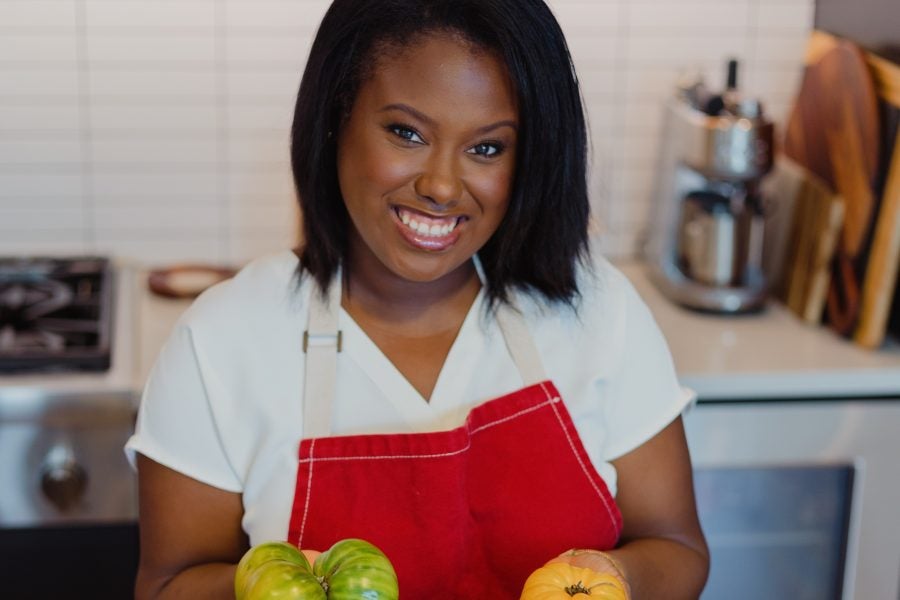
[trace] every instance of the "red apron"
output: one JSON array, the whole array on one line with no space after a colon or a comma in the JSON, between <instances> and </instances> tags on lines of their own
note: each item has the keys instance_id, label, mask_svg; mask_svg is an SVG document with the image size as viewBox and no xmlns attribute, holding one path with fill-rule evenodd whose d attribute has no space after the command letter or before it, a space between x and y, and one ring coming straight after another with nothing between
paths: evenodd
<instances>
[{"instance_id":1,"label":"red apron","mask_svg":"<svg viewBox=\"0 0 900 600\"><path fill-rule=\"evenodd\" d=\"M518 599L526 577L545 562L570 548L611 549L617 542L623 521L606 485L590 461L567 410L554 385L540 376L539 382L476 407L459 428L431 433L370 435L328 437L329 425L331 399L316 394L333 392L337 312L341 293L333 291L329 302L312 293L307 356L305 398L317 398L316 402L304 402L304 438L300 444L298 470L288 540L301 547L323 550L342 538L359 537L374 543L386 553L397 571L401 596L409 600L472 599ZM508 347L522 375L543 371L535 347L519 314L503 306L496 315ZM326 380L318 389L311 379Z\"/></svg>"}]
</instances>

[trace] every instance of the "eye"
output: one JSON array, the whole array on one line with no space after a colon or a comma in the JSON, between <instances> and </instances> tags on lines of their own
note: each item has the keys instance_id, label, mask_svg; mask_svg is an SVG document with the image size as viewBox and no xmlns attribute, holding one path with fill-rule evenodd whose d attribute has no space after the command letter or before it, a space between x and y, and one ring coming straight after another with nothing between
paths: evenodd
<instances>
[{"instance_id":1,"label":"eye","mask_svg":"<svg viewBox=\"0 0 900 600\"><path fill-rule=\"evenodd\" d=\"M389 131L396 136L404 140L412 143L421 144L425 143L419 133L414 128L399 124L392 124L387 126L388 131Z\"/></svg>"},{"instance_id":2,"label":"eye","mask_svg":"<svg viewBox=\"0 0 900 600\"><path fill-rule=\"evenodd\" d=\"M503 144L492 142L482 142L467 150L468 153L487 158L492 158L501 154L505 148Z\"/></svg>"}]
</instances>

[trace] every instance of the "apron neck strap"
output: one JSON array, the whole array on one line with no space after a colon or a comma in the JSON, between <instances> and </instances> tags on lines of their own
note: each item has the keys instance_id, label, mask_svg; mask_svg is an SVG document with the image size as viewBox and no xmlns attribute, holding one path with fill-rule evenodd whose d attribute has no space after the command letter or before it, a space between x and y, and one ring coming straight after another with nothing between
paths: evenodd
<instances>
[{"instance_id":1,"label":"apron neck strap","mask_svg":"<svg viewBox=\"0 0 900 600\"><path fill-rule=\"evenodd\" d=\"M339 270L333 278L324 297L321 289L314 282L310 294L307 330L303 333L303 350L306 354L303 405L303 438L321 437L331 434L331 417L336 384L337 355L341 350L342 335L338 327L338 314L340 309L342 276Z\"/></svg>"},{"instance_id":2,"label":"apron neck strap","mask_svg":"<svg viewBox=\"0 0 900 600\"><path fill-rule=\"evenodd\" d=\"M336 379L337 355L342 349L342 334L338 327L338 315L340 310L342 281L339 271L332 280L324 297L319 287L314 284L310 293L307 330L303 333L303 349L306 355L303 406L303 438L308 439L330 435ZM495 315L508 350L526 387L546 380L544 368L535 344L522 314L516 307L503 302L496 307Z\"/></svg>"}]
</instances>

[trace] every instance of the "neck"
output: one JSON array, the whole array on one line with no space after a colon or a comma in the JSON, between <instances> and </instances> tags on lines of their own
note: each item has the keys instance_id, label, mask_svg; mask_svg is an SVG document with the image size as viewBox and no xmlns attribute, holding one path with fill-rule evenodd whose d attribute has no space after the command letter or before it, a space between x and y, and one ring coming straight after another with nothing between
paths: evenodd
<instances>
[{"instance_id":1,"label":"neck","mask_svg":"<svg viewBox=\"0 0 900 600\"><path fill-rule=\"evenodd\" d=\"M394 321L407 321L432 314L439 314L450 306L470 306L481 286L474 264L471 259L437 280L421 282L407 280L390 271L370 252L363 251L359 252L351 247L344 276L344 289L341 304L350 312L362 311L367 314Z\"/></svg>"}]
</instances>

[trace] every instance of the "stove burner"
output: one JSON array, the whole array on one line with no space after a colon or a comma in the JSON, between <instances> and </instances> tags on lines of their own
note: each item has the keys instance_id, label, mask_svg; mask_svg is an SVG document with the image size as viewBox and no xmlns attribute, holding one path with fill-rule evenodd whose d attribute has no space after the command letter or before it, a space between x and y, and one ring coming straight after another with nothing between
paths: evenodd
<instances>
[{"instance_id":1,"label":"stove burner","mask_svg":"<svg viewBox=\"0 0 900 600\"><path fill-rule=\"evenodd\" d=\"M55 259L51 258L0 258L0 373L41 370L106 370L109 366L109 341L111 310L111 271L107 260L102 258Z\"/></svg>"}]
</instances>

